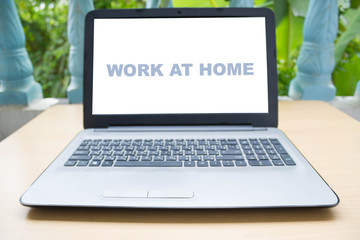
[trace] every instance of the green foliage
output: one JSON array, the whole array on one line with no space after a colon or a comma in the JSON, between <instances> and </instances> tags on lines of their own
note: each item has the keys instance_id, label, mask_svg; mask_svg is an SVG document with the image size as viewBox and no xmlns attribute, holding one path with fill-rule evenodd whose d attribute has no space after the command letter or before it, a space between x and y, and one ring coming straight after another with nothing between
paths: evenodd
<instances>
[{"instance_id":1,"label":"green foliage","mask_svg":"<svg viewBox=\"0 0 360 240\"><path fill-rule=\"evenodd\" d=\"M346 96L353 95L356 87L356 83L360 80L360 26L360 0L352 0L351 3L344 1L340 7L339 28L338 37L335 44L335 57L337 65L336 66L332 76L333 82L337 90L337 96Z\"/></svg>"},{"instance_id":2,"label":"green foliage","mask_svg":"<svg viewBox=\"0 0 360 240\"><path fill-rule=\"evenodd\" d=\"M66 91L71 77L68 68L69 45L67 37L67 21L68 1L64 0L59 1L53 0L15 0L26 35L26 47L34 67L34 77L42 85L45 97L66 97ZM278 62L279 95L287 95L289 83L296 75L296 62L302 42L302 30L309 0L255 0L255 7L268 7L274 10L276 19L277 50ZM360 42L359 38L360 0L338 0L340 12L339 32L335 50L338 63L333 73L333 79L339 95L353 95L356 83L360 78ZM145 8L145 0L94 0L94 9L129 8ZM229 0L173 0L174 7L228 7Z\"/></svg>"},{"instance_id":3,"label":"green foliage","mask_svg":"<svg viewBox=\"0 0 360 240\"><path fill-rule=\"evenodd\" d=\"M145 1L139 0L94 0L94 8L97 9L110 9L129 8L144 8L145 6Z\"/></svg>"},{"instance_id":4,"label":"green foliage","mask_svg":"<svg viewBox=\"0 0 360 240\"><path fill-rule=\"evenodd\" d=\"M340 61L337 65L333 73L333 82L336 87L338 96L350 96L354 95L355 88L358 81L360 81L360 41L357 37L349 43L344 52L344 55Z\"/></svg>"},{"instance_id":5,"label":"green foliage","mask_svg":"<svg viewBox=\"0 0 360 240\"><path fill-rule=\"evenodd\" d=\"M350 41L356 37L360 32L360 7L356 8L358 9L348 9L342 16L341 14L341 19L340 23L341 25L341 29L345 29L344 30L337 41L335 47L335 55L336 63L338 63L342 57L345 50Z\"/></svg>"},{"instance_id":6,"label":"green foliage","mask_svg":"<svg viewBox=\"0 0 360 240\"><path fill-rule=\"evenodd\" d=\"M69 83L70 76L68 68L68 59L69 45L66 34L67 12L67 5L64 3L56 3L56 1L46 0L38 1L15 0L26 36L26 47L34 67L34 77L42 86L45 97L66 97L66 89Z\"/></svg>"},{"instance_id":7,"label":"green foliage","mask_svg":"<svg viewBox=\"0 0 360 240\"><path fill-rule=\"evenodd\" d=\"M67 37L67 25L68 1L44 0L15 0L23 27L25 32L26 40L26 47L34 67L34 73L35 80L41 84L43 89L44 97L65 98L70 80L70 73L68 69L69 43ZM96 9L107 8L143 8L146 4L140 0L94 0L94 5Z\"/></svg>"},{"instance_id":8,"label":"green foliage","mask_svg":"<svg viewBox=\"0 0 360 240\"><path fill-rule=\"evenodd\" d=\"M173 0L173 6L176 7L205 7L203 8L210 7L226 7L229 5L229 1L223 0L195 0L197 1L191 0Z\"/></svg>"},{"instance_id":9,"label":"green foliage","mask_svg":"<svg viewBox=\"0 0 360 240\"><path fill-rule=\"evenodd\" d=\"M304 16L306 13L309 0L272 0L274 1L267 0L266 2L268 7L274 11L276 23L276 37L277 55L278 77L278 91L279 95L288 95L289 82L296 76L296 60L298 56L303 39L302 37L302 33L304 21ZM255 1L257 7L258 1Z\"/></svg>"}]
</instances>

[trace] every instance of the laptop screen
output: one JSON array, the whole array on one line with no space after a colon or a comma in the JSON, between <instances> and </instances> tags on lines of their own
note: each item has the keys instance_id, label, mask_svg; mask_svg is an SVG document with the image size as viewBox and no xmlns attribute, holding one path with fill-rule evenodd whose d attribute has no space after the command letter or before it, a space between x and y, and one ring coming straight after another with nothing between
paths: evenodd
<instances>
[{"instance_id":1,"label":"laptop screen","mask_svg":"<svg viewBox=\"0 0 360 240\"><path fill-rule=\"evenodd\" d=\"M268 86L265 17L221 17L214 18L201 17L197 18L128 18L118 19L114 18L94 19L93 72L92 115L153 114L236 113L268 113Z\"/></svg>"}]
</instances>

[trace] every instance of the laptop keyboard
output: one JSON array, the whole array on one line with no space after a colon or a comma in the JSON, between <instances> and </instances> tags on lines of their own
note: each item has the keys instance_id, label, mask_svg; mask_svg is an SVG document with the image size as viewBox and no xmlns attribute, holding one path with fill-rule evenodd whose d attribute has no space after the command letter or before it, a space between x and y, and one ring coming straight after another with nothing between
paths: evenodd
<instances>
[{"instance_id":1,"label":"laptop keyboard","mask_svg":"<svg viewBox=\"0 0 360 240\"><path fill-rule=\"evenodd\" d=\"M170 167L241 167L252 166L256 167L263 166L292 166L296 165L294 161L276 138L251 138L249 139L121 139L89 139L83 141L69 159L65 162L64 166L69 167Z\"/></svg>"}]
</instances>

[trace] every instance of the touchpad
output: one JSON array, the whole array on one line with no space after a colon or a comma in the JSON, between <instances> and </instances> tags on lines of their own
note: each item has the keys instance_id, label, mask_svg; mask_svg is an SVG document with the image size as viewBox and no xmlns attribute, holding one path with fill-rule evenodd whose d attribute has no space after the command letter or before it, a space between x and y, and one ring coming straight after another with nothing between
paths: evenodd
<instances>
[{"instance_id":1,"label":"touchpad","mask_svg":"<svg viewBox=\"0 0 360 240\"><path fill-rule=\"evenodd\" d=\"M167 199L186 199L193 198L195 194L194 195L194 191L172 190L150 190L148 191L144 190L140 190L118 189L106 189L108 190L104 190L102 196L105 198L147 198L152 199L150 198Z\"/></svg>"},{"instance_id":2,"label":"touchpad","mask_svg":"<svg viewBox=\"0 0 360 240\"><path fill-rule=\"evenodd\" d=\"M178 199L189 198L193 198L195 194L194 193L193 191L174 190L150 190L148 193L148 198L169 198Z\"/></svg>"},{"instance_id":3,"label":"touchpad","mask_svg":"<svg viewBox=\"0 0 360 240\"><path fill-rule=\"evenodd\" d=\"M118 189L114 188L112 189L108 189L104 190L102 196L106 198L147 198L148 192L149 191L143 190L138 190L122 189Z\"/></svg>"}]
</instances>

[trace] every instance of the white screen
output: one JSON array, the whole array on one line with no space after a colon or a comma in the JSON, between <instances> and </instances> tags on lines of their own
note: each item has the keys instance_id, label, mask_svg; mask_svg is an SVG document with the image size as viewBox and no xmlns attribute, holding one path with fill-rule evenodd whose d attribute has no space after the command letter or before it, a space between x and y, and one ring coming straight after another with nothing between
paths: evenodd
<instances>
[{"instance_id":1,"label":"white screen","mask_svg":"<svg viewBox=\"0 0 360 240\"><path fill-rule=\"evenodd\" d=\"M93 114L170 114L193 113L268 113L268 98L265 17L251 17L247 18L233 17L231 18L204 18L106 19L95 19L94 26L93 87Z\"/></svg>"}]
</instances>

